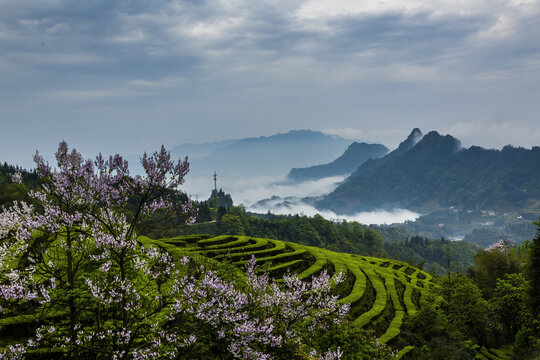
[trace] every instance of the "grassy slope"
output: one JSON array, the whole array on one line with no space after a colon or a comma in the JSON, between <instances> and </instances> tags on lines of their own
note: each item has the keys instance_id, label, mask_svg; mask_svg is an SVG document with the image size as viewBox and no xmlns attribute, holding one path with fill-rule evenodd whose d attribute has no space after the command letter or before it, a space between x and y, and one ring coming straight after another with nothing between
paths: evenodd
<instances>
[{"instance_id":1,"label":"grassy slope","mask_svg":"<svg viewBox=\"0 0 540 360\"><path fill-rule=\"evenodd\" d=\"M411 315L417 310L412 299L412 293L415 288L421 295L429 291L431 275L400 261L335 252L319 248L276 240L253 238L245 236L221 236L214 238L208 238L192 241L182 241L182 238L154 240L153 242L170 252L178 258L187 253L193 255L210 257L216 260L229 262L242 267L252 255L257 258L258 264L262 264L278 279L288 270L297 272L301 278L307 279L323 270L334 272L342 271L354 278L343 292L341 301L352 304L364 302L366 310L354 315L353 322L369 329L374 322L378 323L376 332L380 343L390 343L400 332L400 327L405 316ZM373 286L375 295L372 299L367 298L366 289L368 285ZM398 282L402 284L405 290L400 296L395 286ZM422 281L423 287L417 285L418 281Z\"/></svg>"},{"instance_id":2,"label":"grassy slope","mask_svg":"<svg viewBox=\"0 0 540 360\"><path fill-rule=\"evenodd\" d=\"M379 342L392 345L392 341L400 334L400 328L404 318L415 313L422 304L422 299L430 290L433 285L430 274L400 261L335 252L319 248L271 239L262 239L243 236L226 236L212 237L201 235L192 235L165 239L155 240L140 236L139 241L143 246L156 245L168 251L177 262L187 254L203 263L212 263L218 266L224 262L242 267L252 255L278 280L288 271L294 271L304 280L325 270L331 273L342 271L346 273L349 278L346 286L339 289L342 302L351 303L352 322L363 327L374 329ZM4 335L9 334L13 326L20 327L26 324L30 325L36 321L35 315L20 315L0 319L0 332ZM508 352L482 348L478 355L479 359L503 360L508 358ZM407 358L406 354L412 349L409 345L399 351L399 357ZM1 347L13 342L17 336L14 339L4 338L0 343ZM420 293L420 302L413 302L413 291ZM396 284L400 284L401 291L398 291Z\"/></svg>"},{"instance_id":3,"label":"grassy slope","mask_svg":"<svg viewBox=\"0 0 540 360\"><path fill-rule=\"evenodd\" d=\"M143 243L152 243L162 247L173 254L176 260L187 254L203 259L225 261L240 266L246 263L251 256L256 256L258 264L265 264L267 270L277 278L289 270L297 272L302 279L308 279L324 270L335 272L343 271L354 278L351 285L346 288L340 301L351 304L366 303L365 310L354 315L353 322L365 328L380 328L378 342L392 344L392 340L399 336L401 324L406 316L414 315L418 309L413 300L413 291L420 293L420 301L418 305L422 307L422 300L433 285L431 274L411 266L401 261L335 252L316 247L277 240L256 238L245 236L233 236L227 235L211 238L207 236L190 235L185 237L180 236L172 239L151 240L147 238L141 238ZM493 349L482 348L478 354L477 359L502 360L508 359L511 352L511 348ZM412 350L413 346L406 346L397 353L397 359L407 358L407 354ZM375 295L369 299L365 299L368 286L373 287ZM404 289L400 295L395 284L400 282Z\"/></svg>"},{"instance_id":4,"label":"grassy slope","mask_svg":"<svg viewBox=\"0 0 540 360\"><path fill-rule=\"evenodd\" d=\"M392 344L392 340L399 336L401 325L405 317L413 315L423 303L423 299L433 285L431 274L399 261L330 251L325 249L277 240L256 238L245 236L232 236L226 235L213 238L202 237L198 241L196 237L186 238L178 237L174 239L144 240L165 248L178 258L186 254L199 257L208 257L218 261L231 263L241 267L251 256L255 256L259 265L263 264L277 280L288 271L293 271L299 274L299 278L308 279L324 270L331 272L343 271L353 278L350 285L341 290L342 302L351 304L354 309L356 304L364 305L359 307L362 311L353 314L353 322L365 328L373 328L378 336L378 342ZM508 349L501 350L484 348L478 353L479 359L504 360L508 358ZM398 359L406 358L413 346L407 346L399 350ZM420 293L420 301L415 305L413 298L413 291ZM369 296L368 287L372 287L374 295ZM398 282L402 289L400 293L397 288Z\"/></svg>"}]
</instances>

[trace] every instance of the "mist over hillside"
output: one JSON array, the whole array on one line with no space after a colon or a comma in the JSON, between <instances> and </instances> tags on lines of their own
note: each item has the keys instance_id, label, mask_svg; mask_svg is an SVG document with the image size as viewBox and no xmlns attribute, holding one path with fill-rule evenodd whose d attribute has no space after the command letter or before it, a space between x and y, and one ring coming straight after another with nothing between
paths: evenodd
<instances>
[{"instance_id":1,"label":"mist over hillside","mask_svg":"<svg viewBox=\"0 0 540 360\"><path fill-rule=\"evenodd\" d=\"M267 136L222 141L214 143L181 145L172 149L173 155L188 156L196 161L192 162L192 173L195 178L204 175L205 171L212 175L214 169L224 176L233 175L241 175L245 172L252 176L264 175L269 176L278 176L285 175L293 166L300 166L315 165L321 162L330 161L341 155L351 142L339 137L324 134L320 132L308 130L296 130Z\"/></svg>"},{"instance_id":2,"label":"mist over hillside","mask_svg":"<svg viewBox=\"0 0 540 360\"><path fill-rule=\"evenodd\" d=\"M202 144L186 144L173 148L172 153L177 156L188 156L191 160L191 169L186 181L186 191L195 196L206 197L214 186L212 177L215 170L218 176L218 186L222 187L228 191L234 193L247 187L259 187L282 181L291 168L309 166L333 160L343 153L352 141L338 137L324 134L320 132L308 130L296 130L269 136L256 137Z\"/></svg>"}]
</instances>

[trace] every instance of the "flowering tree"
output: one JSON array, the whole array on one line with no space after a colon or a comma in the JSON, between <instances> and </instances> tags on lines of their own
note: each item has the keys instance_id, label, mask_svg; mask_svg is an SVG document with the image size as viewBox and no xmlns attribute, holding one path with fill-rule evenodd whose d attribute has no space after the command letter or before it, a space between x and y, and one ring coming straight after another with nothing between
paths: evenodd
<instances>
[{"instance_id":1,"label":"flowering tree","mask_svg":"<svg viewBox=\"0 0 540 360\"><path fill-rule=\"evenodd\" d=\"M224 282L215 271L203 271L197 277L194 273L183 280L195 285L184 287L184 293L173 305L169 314L173 324L180 325L190 323L198 327L198 333L213 337L215 352L223 354L223 348L230 353L230 358L249 359L308 359L321 358L314 349L306 345L314 342L318 335L333 325L341 323L349 309L349 305L338 303L338 297L331 293L333 285L340 283L345 277L340 273L330 277L325 271L308 282L301 281L296 275L290 274L284 276L284 283L279 285L268 277L266 273L257 274L254 256L246 266L246 277L243 284ZM339 348L324 352L323 359L335 359L341 356Z\"/></svg>"},{"instance_id":2,"label":"flowering tree","mask_svg":"<svg viewBox=\"0 0 540 360\"><path fill-rule=\"evenodd\" d=\"M62 141L56 154L58 168L54 171L37 152L34 158L39 175L44 184L41 190L30 192L30 196L40 204L40 210L26 204L17 204L1 213L1 234L4 239L0 255L0 265L5 275L2 286L3 301L27 300L48 308L44 313L68 311L68 325L46 333L51 336L38 336L40 340L65 347L68 356L75 357L80 352L84 336L94 339L85 346L115 353L132 344L121 345L126 332L140 331L142 319L148 314L157 313L165 306L166 298L173 295L170 290L166 293L160 286L173 270L163 255L140 247L136 239L136 227L142 219L160 212L166 212L172 207L164 195L168 189L175 189L181 184L189 168L188 159L174 163L164 148L150 156L144 155L141 162L147 176L129 176L128 163L117 154L106 160L99 154L94 161L86 160L75 150L69 151L66 143ZM145 302L145 297L138 292L142 289L149 293L155 290L160 301ZM100 341L95 340L96 336L104 337L107 332L114 335L109 349ZM20 174L15 174L13 181L20 182ZM186 211L191 206L187 202Z\"/></svg>"},{"instance_id":3,"label":"flowering tree","mask_svg":"<svg viewBox=\"0 0 540 360\"><path fill-rule=\"evenodd\" d=\"M224 282L217 274L185 258L176 264L169 254L156 247L138 242L136 230L143 220L157 214L169 215L173 205L166 195L182 184L189 167L188 160L173 162L164 148L150 156L145 154L141 160L146 176L130 176L127 161L118 155L105 159L99 154L94 161L84 159L76 150L69 151L66 143L62 141L56 154L58 168L52 169L37 152L34 158L43 188L28 193L39 206L17 203L0 213L0 317L26 312L36 317L37 329L25 344L12 344L0 352L0 358L22 358L25 352L37 348L45 348L71 358L82 357L112 359L126 359L189 358L190 348L206 341L213 346L221 344L229 358L260 359L277 357L283 349L294 349L300 355L306 352L305 339L330 323L341 322L349 307L338 304L337 298L330 293L331 284L341 281L341 276L330 277L324 273L307 284L292 276L286 277L284 286L279 286L265 275L256 275L254 260L248 265L246 279L243 283ZM324 358L340 358L338 349L323 354ZM193 213L193 205L189 201L182 205L185 213ZM316 353L308 351L303 358L316 357ZM13 181L21 182L20 174L14 174Z\"/></svg>"}]
</instances>

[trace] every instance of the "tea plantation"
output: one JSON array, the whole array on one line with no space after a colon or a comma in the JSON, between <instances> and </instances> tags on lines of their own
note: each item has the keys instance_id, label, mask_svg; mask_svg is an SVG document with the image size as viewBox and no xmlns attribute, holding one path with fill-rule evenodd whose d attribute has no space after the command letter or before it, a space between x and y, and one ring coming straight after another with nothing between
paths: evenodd
<instances>
[{"instance_id":1,"label":"tea plantation","mask_svg":"<svg viewBox=\"0 0 540 360\"><path fill-rule=\"evenodd\" d=\"M231 264L241 269L255 255L259 267L266 270L279 282L283 275L295 271L304 280L325 270L329 273L344 272L347 276L345 282L340 284L336 290L341 297L340 302L352 304L348 320L361 327L372 330L378 341L397 349L396 359L411 359L410 353L415 347L405 345L398 340L405 317L415 314L424 304L426 296L435 285L429 273L399 261L330 251L325 249L272 239L225 235L216 237L205 235L189 235L156 240L140 236L139 241L144 245L152 244L161 247L172 255L175 261L179 261L186 255L203 262L207 261ZM0 345L4 346L25 338L27 331L36 321L33 315L19 315L0 319ZM490 349L483 347L478 350L477 360L504 360L510 358L512 348ZM66 314L48 314L52 318L57 318L59 322L66 321ZM39 354L34 353L35 358L39 358Z\"/></svg>"},{"instance_id":2,"label":"tea plantation","mask_svg":"<svg viewBox=\"0 0 540 360\"><path fill-rule=\"evenodd\" d=\"M188 253L193 255L197 254L212 258L221 262L228 262L242 267L252 256L256 257L258 265L268 270L273 277L279 278L290 270L299 274L300 278L306 279L324 269L331 273L342 271L347 274L347 280L338 290L342 297L340 301L351 304L351 321L363 327L374 329L380 343L389 343L400 334L400 328L405 316L414 314L421 306L423 297L432 286L430 274L399 261L335 252L313 247L283 241L242 236L227 236L212 237L195 235L158 240L151 240L179 258ZM400 354L405 354L410 348L403 348Z\"/></svg>"},{"instance_id":3,"label":"tea plantation","mask_svg":"<svg viewBox=\"0 0 540 360\"><path fill-rule=\"evenodd\" d=\"M252 256L256 257L258 266L265 268L277 281L288 272L298 273L300 278L306 279L324 270L330 273L342 271L347 274L347 280L336 289L340 296L342 302L351 304L350 321L364 328L373 330L379 342L394 347L401 330L404 318L414 314L421 308L426 296L434 285L430 274L406 263L394 260L329 251L321 248L272 239L225 235L216 237L205 235L188 235L158 240L141 239L163 248L173 255L177 261L187 254L194 257L206 258L243 267ZM501 360L510 359L511 349L489 349L483 348L478 351L477 359ZM406 359L413 346L400 346L396 359Z\"/></svg>"}]
</instances>

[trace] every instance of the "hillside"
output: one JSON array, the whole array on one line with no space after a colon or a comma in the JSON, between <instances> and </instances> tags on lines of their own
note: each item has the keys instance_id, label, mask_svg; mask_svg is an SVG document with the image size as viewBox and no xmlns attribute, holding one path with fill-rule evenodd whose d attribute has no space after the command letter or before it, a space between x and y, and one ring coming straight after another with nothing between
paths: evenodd
<instances>
[{"instance_id":1,"label":"hillside","mask_svg":"<svg viewBox=\"0 0 540 360\"><path fill-rule=\"evenodd\" d=\"M273 278L280 279L289 271L297 272L302 280L325 271L329 273L342 272L348 277L336 290L341 298L339 302L352 304L348 320L358 327L372 330L380 343L391 345L399 335L401 326L405 318L414 314L422 307L433 285L431 274L399 261L336 252L279 240L228 235L213 237L206 235L192 235L156 240L140 236L139 241L146 246L157 245L171 254L176 262L181 262L183 256L188 255L199 263L213 262L217 264L230 263L242 269L252 256L256 257L258 266L267 270ZM25 336L25 332L14 332L14 327L30 327L37 321L37 317L32 315L0 317L0 349L4 340L15 341ZM66 317L65 313L53 314L58 318ZM406 347L402 354L412 349Z\"/></svg>"},{"instance_id":2,"label":"hillside","mask_svg":"<svg viewBox=\"0 0 540 360\"><path fill-rule=\"evenodd\" d=\"M405 140L401 142L397 148L389 153L385 156L368 160L354 172L352 173L351 177L354 177L368 175L379 167L400 156L413 147L422 139L423 135L419 128L414 128Z\"/></svg>"},{"instance_id":3,"label":"hillside","mask_svg":"<svg viewBox=\"0 0 540 360\"><path fill-rule=\"evenodd\" d=\"M462 272L473 265L473 258L479 248L471 243L463 241L441 241L441 236L434 238L422 238L421 244L411 240L418 232L404 224L400 226L366 226L356 222L348 221L336 222L327 220L318 215L311 217L297 215L293 216L243 213L239 208L232 208L230 212L216 221L195 223L180 232L174 234L144 233L150 237L168 237L176 235L197 234L207 234L213 236L228 234L245 235L256 238L273 238L309 246L319 247L337 252L361 254L366 256L390 258L397 260L405 261L410 264L423 264L422 270L443 275L446 264L446 254L449 249L459 258L459 264Z\"/></svg>"},{"instance_id":4,"label":"hillside","mask_svg":"<svg viewBox=\"0 0 540 360\"><path fill-rule=\"evenodd\" d=\"M295 243L269 239L225 235L212 238L208 236L194 235L152 241L180 259L184 254L201 255L223 262L228 262L241 267L254 255L259 265L265 267L272 276L279 278L290 270L298 273L300 278L305 279L324 270L332 273L341 271L347 274L348 281L339 289L342 302L351 304L350 320L357 326L373 329L380 343L391 343L400 333L400 328L404 318L417 312L432 286L430 274L400 261L335 252L316 247L301 245Z\"/></svg>"},{"instance_id":5,"label":"hillside","mask_svg":"<svg viewBox=\"0 0 540 360\"><path fill-rule=\"evenodd\" d=\"M440 294L439 283L429 273L403 262L387 259L360 255L335 252L316 247L271 239L226 235L214 237L206 235L189 235L155 240L145 237L139 237L139 242L146 247L153 245L160 247L172 255L173 260L179 264L184 262L184 256L188 255L197 264L211 264L215 268L222 268L224 272L231 271L231 265L240 271L252 257L256 258L258 266L266 271L279 283L283 283L283 277L290 272L296 272L300 279L306 280L325 271L329 273L342 272L346 275L346 281L335 288L340 303L351 304L347 320L352 328L368 330L369 336L375 336L379 344L384 344L393 349L397 359L415 359L425 348L410 344L411 328L420 317L415 314L432 314L434 308L444 301ZM8 314L0 319L0 347L18 341L24 340L27 332L19 330L32 328L38 320L37 315L31 314L22 315ZM477 359L506 360L512 356L513 349L509 345L498 349L482 347L474 350ZM42 319L58 322L65 321L67 317L66 311L48 314ZM41 354L47 358L52 355L61 356L61 350L45 348ZM39 353L32 353L36 358L45 358ZM413 343L418 344L418 338Z\"/></svg>"},{"instance_id":6,"label":"hillside","mask_svg":"<svg viewBox=\"0 0 540 360\"><path fill-rule=\"evenodd\" d=\"M353 142L341 156L330 163L303 168L293 168L287 176L289 179L297 181L304 181L339 175L347 175L353 172L366 161L370 159L380 158L386 154L388 150L384 145L378 144L372 144Z\"/></svg>"},{"instance_id":7,"label":"hillside","mask_svg":"<svg viewBox=\"0 0 540 360\"><path fill-rule=\"evenodd\" d=\"M323 271L345 273L348 279L335 289L342 303L349 303L351 307L348 319L350 326L364 329L377 338L378 343L387 345L394 349L397 359L413 359L424 350L410 344L410 326L419 318L414 316L421 310L427 315L439 303L444 301L439 294L439 287L430 274L403 262L381 258L335 252L316 247L272 239L226 235L214 237L207 235L190 235L158 240L140 239L158 246L171 253L178 262L186 255L204 262L210 258L218 263L231 264L241 269L252 257L256 258L258 264L280 283L284 276L290 272L297 273L301 279L307 280ZM472 356L479 359L508 360L512 355L512 345L496 349L482 346L475 350Z\"/></svg>"},{"instance_id":8,"label":"hillside","mask_svg":"<svg viewBox=\"0 0 540 360\"><path fill-rule=\"evenodd\" d=\"M318 207L344 213L351 213L356 211L385 208L404 208L424 212L429 212L454 205L466 209L521 209L534 212L540 208L540 147L534 147L530 150L508 146L500 150L490 150L475 146L465 149L461 147L459 140L449 135L443 136L433 130L421 139L416 145L400 154L395 155L391 153L376 163L368 162L347 179L330 194L317 203Z\"/></svg>"}]
</instances>

